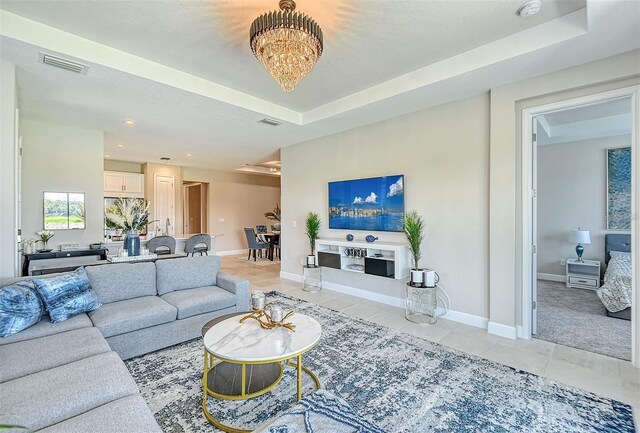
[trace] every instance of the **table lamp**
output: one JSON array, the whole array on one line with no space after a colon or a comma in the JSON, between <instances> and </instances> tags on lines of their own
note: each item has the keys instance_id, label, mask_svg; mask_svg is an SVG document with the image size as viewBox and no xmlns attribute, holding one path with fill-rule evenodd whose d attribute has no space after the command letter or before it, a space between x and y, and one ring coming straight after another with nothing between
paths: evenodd
<instances>
[{"instance_id":1,"label":"table lamp","mask_svg":"<svg viewBox=\"0 0 640 433\"><path fill-rule=\"evenodd\" d=\"M589 231L578 228L577 230L571 230L569 238L569 242L577 244L576 249L576 253L578 257L578 262L583 262L582 257L584 251L584 247L580 244L590 244L590 235Z\"/></svg>"}]
</instances>

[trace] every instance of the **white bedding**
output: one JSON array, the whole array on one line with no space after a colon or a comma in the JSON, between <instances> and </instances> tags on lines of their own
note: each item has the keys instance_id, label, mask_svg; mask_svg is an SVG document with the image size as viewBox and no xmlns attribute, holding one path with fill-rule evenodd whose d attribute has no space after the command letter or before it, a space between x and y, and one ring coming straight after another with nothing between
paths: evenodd
<instances>
[{"instance_id":1,"label":"white bedding","mask_svg":"<svg viewBox=\"0 0 640 433\"><path fill-rule=\"evenodd\" d=\"M623 253L611 251L611 259L605 273L603 286L596 290L597 294L609 312L614 312L621 311L631 306L632 289L631 278L631 255L628 253Z\"/></svg>"}]
</instances>

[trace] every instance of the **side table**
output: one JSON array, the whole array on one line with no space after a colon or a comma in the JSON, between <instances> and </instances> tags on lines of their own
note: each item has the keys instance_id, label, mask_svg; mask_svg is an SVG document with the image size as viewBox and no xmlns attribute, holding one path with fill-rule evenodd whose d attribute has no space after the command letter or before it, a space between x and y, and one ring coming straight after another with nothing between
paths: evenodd
<instances>
[{"instance_id":1,"label":"side table","mask_svg":"<svg viewBox=\"0 0 640 433\"><path fill-rule=\"evenodd\" d=\"M571 288L596 289L600 287L600 261L594 260L585 260L579 261L576 259L566 259L566 286Z\"/></svg>"},{"instance_id":2,"label":"side table","mask_svg":"<svg viewBox=\"0 0 640 433\"><path fill-rule=\"evenodd\" d=\"M435 324L437 321L437 292L438 286L432 287L422 287L414 286L407 282L406 287L406 305L405 318L413 323L422 324Z\"/></svg>"},{"instance_id":3,"label":"side table","mask_svg":"<svg viewBox=\"0 0 640 433\"><path fill-rule=\"evenodd\" d=\"M303 268L303 285L302 290L309 292L319 292L322 288L322 280L321 267L317 266L309 266L305 265Z\"/></svg>"}]
</instances>

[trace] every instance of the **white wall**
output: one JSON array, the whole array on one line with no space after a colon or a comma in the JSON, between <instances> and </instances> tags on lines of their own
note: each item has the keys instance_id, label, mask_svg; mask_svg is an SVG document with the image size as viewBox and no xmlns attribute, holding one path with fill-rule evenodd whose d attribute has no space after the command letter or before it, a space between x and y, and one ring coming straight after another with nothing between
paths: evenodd
<instances>
[{"instance_id":1,"label":"white wall","mask_svg":"<svg viewBox=\"0 0 640 433\"><path fill-rule=\"evenodd\" d=\"M124 161L120 161L109 159L104 159L104 171L112 171L133 173L140 174L142 173L142 164Z\"/></svg>"},{"instance_id":2,"label":"white wall","mask_svg":"<svg viewBox=\"0 0 640 433\"><path fill-rule=\"evenodd\" d=\"M36 232L43 229L43 195L44 191L63 192L79 192L85 194L86 230L55 230L55 236L49 244L54 249L61 243L77 243L83 248L94 242L100 242L103 238L103 132L25 119L21 119L21 128L23 152L22 175L22 220L23 238L37 238Z\"/></svg>"},{"instance_id":3,"label":"white wall","mask_svg":"<svg viewBox=\"0 0 640 433\"><path fill-rule=\"evenodd\" d=\"M327 230L328 211L327 183L331 181L399 174L405 174L405 210L416 209L426 220L426 230L422 266L436 269L441 277L441 282L451 297L453 310L488 318L488 195L489 95L485 94L289 147L282 148L282 231L284 239L282 272L302 274L300 261L308 252L309 247L304 228L305 215L310 211L320 213L323 225L320 237L345 237L347 230ZM351 273L323 268L323 280L399 298L404 298L404 281ZM400 233L376 232L381 241L406 241L404 235ZM361 239L370 232L352 231L356 238ZM292 229L292 221L298 226Z\"/></svg>"},{"instance_id":4,"label":"white wall","mask_svg":"<svg viewBox=\"0 0 640 433\"><path fill-rule=\"evenodd\" d=\"M612 231L606 231L606 148L631 146L631 135L624 135L550 145L538 146L538 273L564 276L565 268L560 265L560 259L575 258L575 245L568 242L569 231L579 228L590 231L591 244L585 244L584 259L600 260L604 269L604 235Z\"/></svg>"},{"instance_id":5,"label":"white wall","mask_svg":"<svg viewBox=\"0 0 640 433\"><path fill-rule=\"evenodd\" d=\"M244 250L248 248L243 227L254 227L259 224L271 225L276 221L269 221L264 217L264 213L271 211L280 200L280 178L274 177L217 171L183 167L183 181L208 183L208 223L209 233L225 235L216 240L216 252Z\"/></svg>"},{"instance_id":6,"label":"white wall","mask_svg":"<svg viewBox=\"0 0 640 433\"><path fill-rule=\"evenodd\" d=\"M16 272L15 262L18 252L16 229L17 228L16 213L16 170L15 163L16 157L15 134L15 112L17 105L17 98L15 76L15 65L2 61L0 65L0 278L15 276Z\"/></svg>"}]
</instances>

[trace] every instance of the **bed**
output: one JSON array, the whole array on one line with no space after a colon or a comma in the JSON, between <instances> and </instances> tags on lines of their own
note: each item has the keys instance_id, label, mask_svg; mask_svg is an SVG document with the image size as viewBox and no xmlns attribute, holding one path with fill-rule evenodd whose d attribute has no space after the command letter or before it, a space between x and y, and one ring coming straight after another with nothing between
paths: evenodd
<instances>
[{"instance_id":1,"label":"bed","mask_svg":"<svg viewBox=\"0 0 640 433\"><path fill-rule=\"evenodd\" d=\"M605 234L605 263L607 266L604 278L604 283L596 292L606 308L608 316L631 321L632 278L631 273L631 234Z\"/></svg>"}]
</instances>

